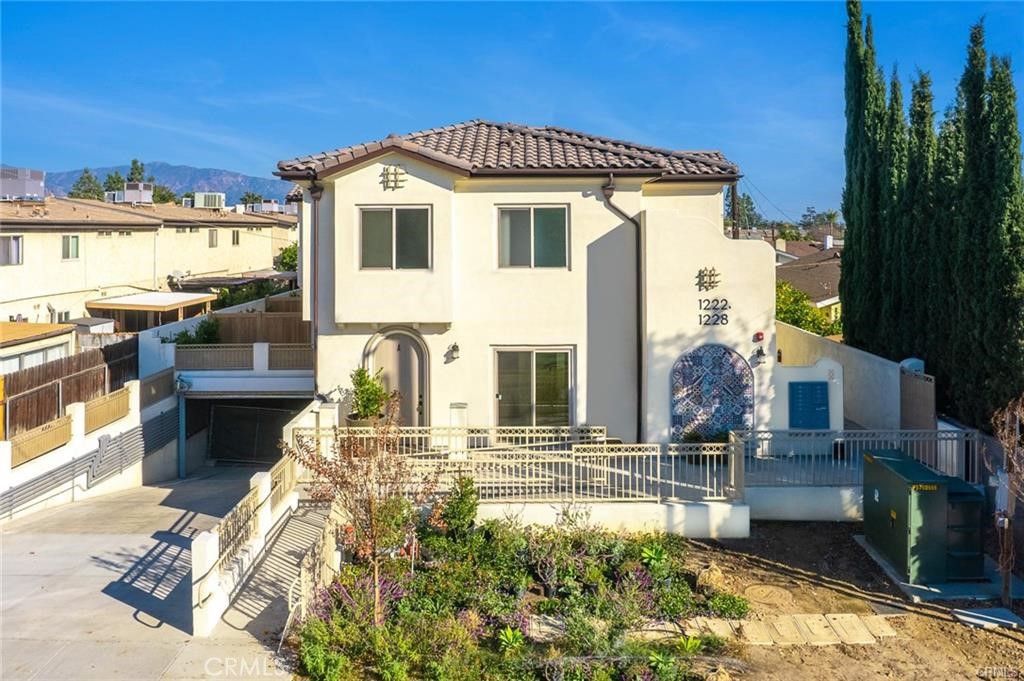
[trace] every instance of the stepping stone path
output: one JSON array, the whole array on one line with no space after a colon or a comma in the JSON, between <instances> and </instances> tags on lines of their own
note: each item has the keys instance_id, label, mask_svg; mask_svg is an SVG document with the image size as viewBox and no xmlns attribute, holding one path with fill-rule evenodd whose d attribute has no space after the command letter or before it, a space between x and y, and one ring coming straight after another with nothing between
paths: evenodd
<instances>
[{"instance_id":1,"label":"stepping stone path","mask_svg":"<svg viewBox=\"0 0 1024 681\"><path fill-rule=\"evenodd\" d=\"M875 644L879 638L896 637L897 633L883 616L847 614L798 614L778 616L766 621L739 621L714 618L697 617L685 623L684 630L688 635L711 634L726 638L731 638L750 645L868 645Z\"/></svg>"}]
</instances>

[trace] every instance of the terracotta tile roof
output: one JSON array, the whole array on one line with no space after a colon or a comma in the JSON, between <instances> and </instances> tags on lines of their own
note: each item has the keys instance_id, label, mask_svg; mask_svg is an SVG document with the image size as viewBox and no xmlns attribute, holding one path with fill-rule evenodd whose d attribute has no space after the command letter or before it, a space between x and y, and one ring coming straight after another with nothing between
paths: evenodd
<instances>
[{"instance_id":1,"label":"terracotta tile roof","mask_svg":"<svg viewBox=\"0 0 1024 681\"><path fill-rule=\"evenodd\" d=\"M309 177L311 172L324 174L390 151L404 151L429 161L447 166L466 175L521 174L546 174L567 175L615 172L625 174L664 176L683 179L728 179L739 177L739 168L717 151L676 151L656 148L551 126L528 126L517 124L473 120L467 122L400 135L393 134L384 139L337 149L279 162L276 174L285 178L301 179Z\"/></svg>"},{"instance_id":2,"label":"terracotta tile roof","mask_svg":"<svg viewBox=\"0 0 1024 681\"><path fill-rule=\"evenodd\" d=\"M838 288L840 277L840 269L841 251L837 249L827 249L786 264L780 265L776 268L776 275L778 280L787 282L808 295L812 302L818 303L838 296Z\"/></svg>"},{"instance_id":3,"label":"terracotta tile roof","mask_svg":"<svg viewBox=\"0 0 1024 681\"><path fill-rule=\"evenodd\" d=\"M297 184L293 184L292 188L288 192L285 197L285 203L301 203L303 199L303 188Z\"/></svg>"}]
</instances>

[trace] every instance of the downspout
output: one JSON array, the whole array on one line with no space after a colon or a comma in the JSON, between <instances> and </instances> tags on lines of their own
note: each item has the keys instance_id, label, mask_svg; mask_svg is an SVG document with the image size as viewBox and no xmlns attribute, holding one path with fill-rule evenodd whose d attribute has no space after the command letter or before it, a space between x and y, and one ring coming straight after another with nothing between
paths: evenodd
<instances>
[{"instance_id":1,"label":"downspout","mask_svg":"<svg viewBox=\"0 0 1024 681\"><path fill-rule=\"evenodd\" d=\"M601 187L606 206L617 215L634 226L635 244L635 324L636 345L635 362L637 372L636 395L636 429L635 440L638 444L643 441L643 427L645 414L643 410L645 377L644 355L645 345L643 298L643 227L639 220L629 215L612 201L615 192L614 175L609 173L608 182Z\"/></svg>"},{"instance_id":2,"label":"downspout","mask_svg":"<svg viewBox=\"0 0 1024 681\"><path fill-rule=\"evenodd\" d=\"M311 214L311 226L310 273L311 295L311 341L313 360L314 384L314 396L319 395L318 386L318 335L319 301L319 250L318 246L320 201L323 191L323 186L316 184L316 171L310 171L310 180L311 184L309 190L312 201Z\"/></svg>"}]
</instances>

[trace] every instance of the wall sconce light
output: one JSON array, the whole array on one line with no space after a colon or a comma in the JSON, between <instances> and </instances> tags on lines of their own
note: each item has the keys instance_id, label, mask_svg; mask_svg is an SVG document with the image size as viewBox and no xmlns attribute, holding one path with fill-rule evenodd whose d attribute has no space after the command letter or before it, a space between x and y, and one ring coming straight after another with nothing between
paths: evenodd
<instances>
[{"instance_id":1,"label":"wall sconce light","mask_svg":"<svg viewBox=\"0 0 1024 681\"><path fill-rule=\"evenodd\" d=\"M759 343L763 342L765 335L763 331L759 331L754 334L753 339L754 343Z\"/></svg>"},{"instance_id":2,"label":"wall sconce light","mask_svg":"<svg viewBox=\"0 0 1024 681\"><path fill-rule=\"evenodd\" d=\"M449 358L453 361L458 359L460 351L459 347L457 343L452 343L448 348L448 354Z\"/></svg>"},{"instance_id":3,"label":"wall sconce light","mask_svg":"<svg viewBox=\"0 0 1024 681\"><path fill-rule=\"evenodd\" d=\"M766 354L762 346L758 346L755 351L755 357L760 360L763 360Z\"/></svg>"}]
</instances>

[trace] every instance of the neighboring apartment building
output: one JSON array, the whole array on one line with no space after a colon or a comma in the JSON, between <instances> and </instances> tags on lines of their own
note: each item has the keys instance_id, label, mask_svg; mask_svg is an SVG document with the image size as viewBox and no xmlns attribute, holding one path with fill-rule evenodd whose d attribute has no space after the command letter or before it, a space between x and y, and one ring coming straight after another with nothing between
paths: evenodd
<instances>
[{"instance_id":1,"label":"neighboring apartment building","mask_svg":"<svg viewBox=\"0 0 1024 681\"><path fill-rule=\"evenodd\" d=\"M112 204L99 201L49 198L39 202L0 202L0 320L20 318L32 322L57 322L87 315L86 303L102 298L167 289L169 276L176 273L194 276L229 275L271 268L278 222L258 216L188 208L170 204Z\"/></svg>"},{"instance_id":2,"label":"neighboring apartment building","mask_svg":"<svg viewBox=\"0 0 1024 681\"><path fill-rule=\"evenodd\" d=\"M383 369L387 384L403 391L402 422L411 425L444 425L462 420L472 425L533 426L572 424L607 424L610 434L628 441L715 437L732 428L791 427L795 410L811 410L804 427L842 427L841 370L776 366L774 310L775 255L764 241L732 241L723 235L722 190L741 174L720 152L663 150L558 128L471 121L280 162L276 174L302 185L300 274L306 315L316 327L318 391L328 394L349 384L349 373L358 366ZM788 385L802 377L816 385L792 406Z\"/></svg>"},{"instance_id":3,"label":"neighboring apartment building","mask_svg":"<svg viewBox=\"0 0 1024 681\"><path fill-rule=\"evenodd\" d=\"M76 326L69 324L29 323L0 321L0 376L73 355L76 351Z\"/></svg>"}]
</instances>

